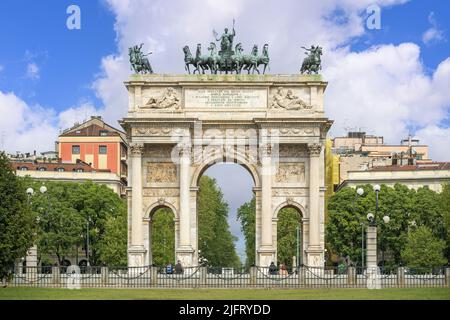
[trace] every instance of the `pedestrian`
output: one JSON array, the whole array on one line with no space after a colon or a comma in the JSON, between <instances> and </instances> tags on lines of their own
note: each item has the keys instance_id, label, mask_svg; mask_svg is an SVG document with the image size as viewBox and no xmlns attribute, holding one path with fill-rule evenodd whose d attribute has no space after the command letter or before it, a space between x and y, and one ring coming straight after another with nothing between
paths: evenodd
<instances>
[{"instance_id":1,"label":"pedestrian","mask_svg":"<svg viewBox=\"0 0 450 320\"><path fill-rule=\"evenodd\" d=\"M269 267L269 274L272 275L276 275L277 273L277 268L275 264L273 263L275 262L271 262L270 266Z\"/></svg>"},{"instance_id":2,"label":"pedestrian","mask_svg":"<svg viewBox=\"0 0 450 320\"><path fill-rule=\"evenodd\" d=\"M175 273L178 274L183 274L183 267L180 260L178 260L176 265L175 266Z\"/></svg>"},{"instance_id":3,"label":"pedestrian","mask_svg":"<svg viewBox=\"0 0 450 320\"><path fill-rule=\"evenodd\" d=\"M285 264L281 263L283 264L280 264L280 273L278 274L285 276L289 275L288 274L288 272Z\"/></svg>"},{"instance_id":4,"label":"pedestrian","mask_svg":"<svg viewBox=\"0 0 450 320\"><path fill-rule=\"evenodd\" d=\"M166 273L169 274L173 274L173 267L171 263L169 263L166 267Z\"/></svg>"}]
</instances>

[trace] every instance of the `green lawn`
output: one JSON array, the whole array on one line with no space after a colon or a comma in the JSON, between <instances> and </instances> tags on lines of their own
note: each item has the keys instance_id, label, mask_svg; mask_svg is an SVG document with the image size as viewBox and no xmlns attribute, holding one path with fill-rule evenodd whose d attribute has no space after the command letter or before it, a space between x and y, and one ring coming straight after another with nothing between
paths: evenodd
<instances>
[{"instance_id":1,"label":"green lawn","mask_svg":"<svg viewBox=\"0 0 450 320\"><path fill-rule=\"evenodd\" d=\"M84 289L78 290L43 288L25 288L9 287L7 288L0 288L0 300L11 299L24 299L65 300L80 299L93 300L98 299L102 300L117 299L160 299L167 300L171 299L212 300L221 299L225 300L234 299L242 300L249 299L259 300L260 299L305 300L312 299L343 299L347 300L354 299L399 299L406 300L411 299L422 300L429 299L450 300L450 288L401 288L374 290L362 289L313 289L283 290L273 289L269 290L259 289L172 289L168 290L164 289Z\"/></svg>"}]
</instances>

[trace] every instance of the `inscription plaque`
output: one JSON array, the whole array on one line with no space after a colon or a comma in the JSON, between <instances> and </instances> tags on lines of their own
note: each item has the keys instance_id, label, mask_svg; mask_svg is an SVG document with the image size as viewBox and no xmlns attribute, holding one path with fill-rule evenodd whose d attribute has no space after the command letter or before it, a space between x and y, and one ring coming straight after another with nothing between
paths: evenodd
<instances>
[{"instance_id":1,"label":"inscription plaque","mask_svg":"<svg viewBox=\"0 0 450 320\"><path fill-rule=\"evenodd\" d=\"M198 89L185 89L185 108L267 108L267 90L263 88L259 89L251 88L200 88Z\"/></svg>"}]
</instances>

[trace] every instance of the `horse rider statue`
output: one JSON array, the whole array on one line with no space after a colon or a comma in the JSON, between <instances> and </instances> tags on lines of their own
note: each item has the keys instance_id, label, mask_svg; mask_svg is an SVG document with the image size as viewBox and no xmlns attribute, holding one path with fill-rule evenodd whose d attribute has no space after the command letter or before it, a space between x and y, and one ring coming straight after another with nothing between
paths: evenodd
<instances>
[{"instance_id":1,"label":"horse rider statue","mask_svg":"<svg viewBox=\"0 0 450 320\"><path fill-rule=\"evenodd\" d=\"M322 48L321 47L317 45L317 46L312 45L310 49L303 47L302 48L306 50L305 54L309 55L308 56L304 58L300 72L301 72L301 74L305 73L309 74L314 73L318 74L319 70L322 70L321 63Z\"/></svg>"}]
</instances>

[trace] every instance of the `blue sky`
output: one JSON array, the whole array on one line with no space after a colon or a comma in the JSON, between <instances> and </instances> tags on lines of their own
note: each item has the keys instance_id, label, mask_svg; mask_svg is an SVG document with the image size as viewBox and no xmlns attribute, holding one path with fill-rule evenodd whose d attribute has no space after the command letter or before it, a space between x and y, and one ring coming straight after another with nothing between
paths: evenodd
<instances>
[{"instance_id":1,"label":"blue sky","mask_svg":"<svg viewBox=\"0 0 450 320\"><path fill-rule=\"evenodd\" d=\"M450 161L450 133L450 40L450 2L437 0L425 1L384 0L326 1L269 0L262 8L257 0L193 0L189 1L141 0L28 1L22 0L0 1L0 37L2 45L0 52L0 148L12 152L51 149L59 131L94 114L100 114L113 125L126 114L127 98L123 83L130 73L126 51L129 45L144 42L146 50L154 52L151 59L154 71L162 73L184 73L181 47L186 44L206 43L212 40L212 29L220 30L236 18L237 37L247 49L254 43L268 43L271 57L271 73L297 73L303 53L300 47L318 43L324 46L323 75L329 83L325 98L325 106L328 116L335 121L331 134L336 135L345 133L345 128L362 128L370 133L385 136L387 142L396 143L410 132L430 146L433 160ZM217 178L231 207L230 223L235 234L241 237L238 248L242 253L243 243L235 217L236 208L251 197L251 179L244 169L232 166L213 166L207 173ZM366 27L366 8L374 2L381 10L381 30L371 30ZM81 10L81 30L67 30L67 6L77 4ZM241 186L242 192L236 192L236 185Z\"/></svg>"},{"instance_id":2,"label":"blue sky","mask_svg":"<svg viewBox=\"0 0 450 320\"><path fill-rule=\"evenodd\" d=\"M0 77L0 91L13 91L27 102L31 104L39 104L45 106L51 106L57 110L63 110L84 100L90 100L97 104L102 104L96 97L91 85L96 73L100 72L99 65L102 57L114 52L116 48L115 42L114 17L104 2L92 1L68 1L60 0L28 1L21 0L17 1L3 1L0 5L0 39L4 40L0 56L0 63L3 67ZM73 3L78 4L82 11L82 30L67 30L66 25L66 8ZM40 70L38 80L26 77L28 63L36 63Z\"/></svg>"}]
</instances>

